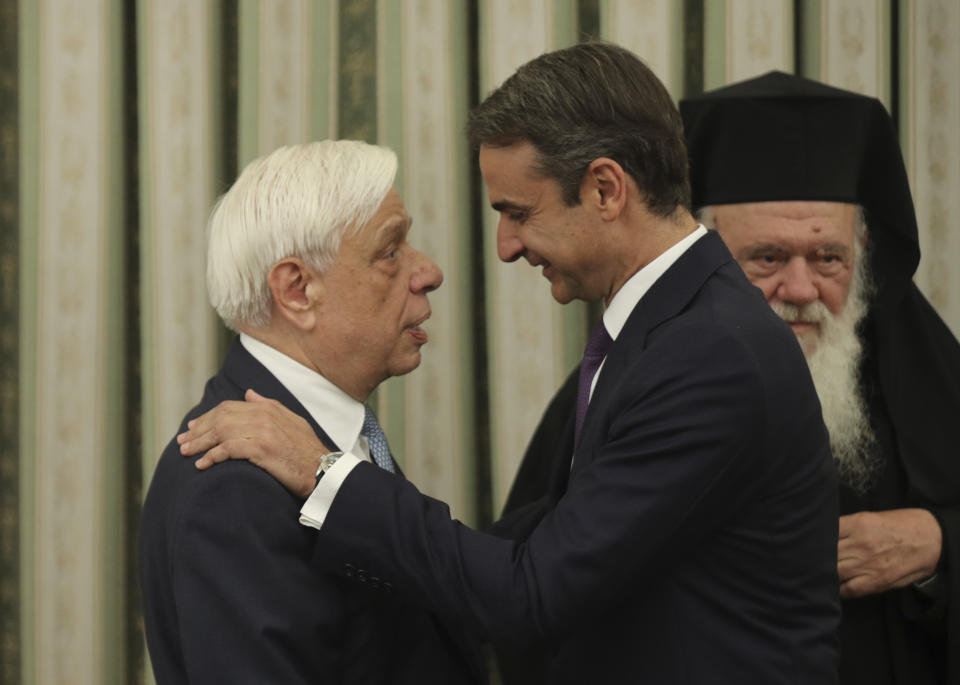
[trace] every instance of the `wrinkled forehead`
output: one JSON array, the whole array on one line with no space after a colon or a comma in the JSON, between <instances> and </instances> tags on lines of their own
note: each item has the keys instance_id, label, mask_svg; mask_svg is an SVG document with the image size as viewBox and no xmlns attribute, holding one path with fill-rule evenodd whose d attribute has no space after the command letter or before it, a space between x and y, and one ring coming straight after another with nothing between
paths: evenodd
<instances>
[{"instance_id":1,"label":"wrinkled forehead","mask_svg":"<svg viewBox=\"0 0 960 685\"><path fill-rule=\"evenodd\" d=\"M739 245L746 242L763 241L790 243L802 243L830 241L853 245L857 218L857 205L845 202L801 201L784 200L780 201L723 204L706 208L704 221L718 230L725 239L733 238Z\"/></svg>"},{"instance_id":2,"label":"wrinkled forehead","mask_svg":"<svg viewBox=\"0 0 960 685\"><path fill-rule=\"evenodd\" d=\"M777 200L767 201L721 204L714 206L716 210L721 211L728 216L752 216L798 220L813 218L823 218L832 220L845 221L852 220L855 216L857 205L852 203L814 200Z\"/></svg>"}]
</instances>

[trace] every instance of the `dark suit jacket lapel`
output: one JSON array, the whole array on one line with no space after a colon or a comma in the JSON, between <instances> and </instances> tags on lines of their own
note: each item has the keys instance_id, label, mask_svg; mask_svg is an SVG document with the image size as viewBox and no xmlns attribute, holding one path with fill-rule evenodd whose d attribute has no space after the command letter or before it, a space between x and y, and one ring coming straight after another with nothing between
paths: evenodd
<instances>
[{"instance_id":1,"label":"dark suit jacket lapel","mask_svg":"<svg viewBox=\"0 0 960 685\"><path fill-rule=\"evenodd\" d=\"M574 411L569 416L563 428L559 451L554 460L555 467L551 475L548 493L548 500L552 505L560 499L565 492L571 469L571 460L575 452L569 448L574 443L576 416Z\"/></svg>"},{"instance_id":2,"label":"dark suit jacket lapel","mask_svg":"<svg viewBox=\"0 0 960 685\"><path fill-rule=\"evenodd\" d=\"M732 260L731 254L716 232L709 232L691 246L653 285L635 307L606 357L586 414L578 450L590 444L589 437L592 417L604 414L610 397L610 389L614 387L634 358L645 349L647 334L661 324L678 315L690 302L706 281L722 266ZM585 465L585 459L575 458L574 470Z\"/></svg>"}]
</instances>

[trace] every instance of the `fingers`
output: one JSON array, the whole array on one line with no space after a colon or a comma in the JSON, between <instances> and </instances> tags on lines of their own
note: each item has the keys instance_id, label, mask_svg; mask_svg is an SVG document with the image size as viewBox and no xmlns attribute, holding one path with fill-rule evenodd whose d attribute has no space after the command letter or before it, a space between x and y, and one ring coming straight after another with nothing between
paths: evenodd
<instances>
[{"instance_id":1,"label":"fingers","mask_svg":"<svg viewBox=\"0 0 960 685\"><path fill-rule=\"evenodd\" d=\"M224 415L229 415L235 412L242 411L246 403L239 401L223 401L215 407L201 415L189 421L187 425L188 429L185 433L198 435L207 431L214 425L221 420ZM178 442L182 442L178 434Z\"/></svg>"},{"instance_id":2,"label":"fingers","mask_svg":"<svg viewBox=\"0 0 960 685\"><path fill-rule=\"evenodd\" d=\"M868 577L859 576L851 579L846 582L842 582L839 589L839 596L843 599L847 599L861 597L871 594L875 592Z\"/></svg>"},{"instance_id":3,"label":"fingers","mask_svg":"<svg viewBox=\"0 0 960 685\"><path fill-rule=\"evenodd\" d=\"M845 580L841 577L840 598L855 598L905 587L926 577L919 573L909 573L905 574L866 570L858 571Z\"/></svg>"},{"instance_id":4,"label":"fingers","mask_svg":"<svg viewBox=\"0 0 960 685\"><path fill-rule=\"evenodd\" d=\"M291 411L275 400L264 397L251 389L244 392L245 402L227 401L189 422L187 430L177 437L181 453L186 456L198 456L195 462L196 469L204 470L230 459L245 459L265 470L291 491L305 497L309 495L315 485L315 473L321 455L332 450L329 446L323 445L307 420Z\"/></svg>"},{"instance_id":5,"label":"fingers","mask_svg":"<svg viewBox=\"0 0 960 685\"><path fill-rule=\"evenodd\" d=\"M194 456L206 451L228 440L242 439L251 436L255 429L248 423L222 413L215 423L205 424L195 424L184 433L177 436L181 454L185 456Z\"/></svg>"},{"instance_id":6,"label":"fingers","mask_svg":"<svg viewBox=\"0 0 960 685\"><path fill-rule=\"evenodd\" d=\"M843 583L850 580L863 572L861 560L857 559L849 559L845 560L839 560L837 568L839 580Z\"/></svg>"},{"instance_id":7,"label":"fingers","mask_svg":"<svg viewBox=\"0 0 960 685\"><path fill-rule=\"evenodd\" d=\"M186 431L176 436L181 452L184 456L192 456L202 453L223 441L252 435L258 430L263 431L279 424L273 416L275 411L272 405L277 404L275 400L265 398L251 390L247 393L256 398L253 402L237 401L223 401L212 409L188 422Z\"/></svg>"},{"instance_id":8,"label":"fingers","mask_svg":"<svg viewBox=\"0 0 960 685\"><path fill-rule=\"evenodd\" d=\"M862 544L851 538L848 538L838 541L838 562L854 562L864 557L867 553Z\"/></svg>"},{"instance_id":9,"label":"fingers","mask_svg":"<svg viewBox=\"0 0 960 685\"><path fill-rule=\"evenodd\" d=\"M845 546L841 541L838 551L837 575L841 583L841 597L859 597L905 586L924 576L912 569L914 564L908 555L904 555L898 550L885 548L881 551L871 550L870 545L851 542Z\"/></svg>"},{"instance_id":10,"label":"fingers","mask_svg":"<svg viewBox=\"0 0 960 685\"><path fill-rule=\"evenodd\" d=\"M196 468L204 470L214 465L230 459L255 461L263 451L263 446L253 439L242 438L227 440L206 451L195 463Z\"/></svg>"},{"instance_id":11,"label":"fingers","mask_svg":"<svg viewBox=\"0 0 960 685\"><path fill-rule=\"evenodd\" d=\"M888 590L894 587L902 586L901 577L890 565L887 559L882 558L857 556L838 563L838 576L841 583L840 588L840 597L845 598L859 597Z\"/></svg>"},{"instance_id":12,"label":"fingers","mask_svg":"<svg viewBox=\"0 0 960 685\"><path fill-rule=\"evenodd\" d=\"M192 443L202 436L206 435L227 417L235 412L242 411L243 402L235 401L223 401L212 409L188 422L186 431L176 436L176 440L181 447L181 453L187 455L195 454L212 445L206 444L200 449L192 449L192 444L185 453L183 449L185 444Z\"/></svg>"},{"instance_id":13,"label":"fingers","mask_svg":"<svg viewBox=\"0 0 960 685\"><path fill-rule=\"evenodd\" d=\"M857 514L839 516L838 536L841 540L850 536L853 535L858 524Z\"/></svg>"},{"instance_id":14,"label":"fingers","mask_svg":"<svg viewBox=\"0 0 960 685\"><path fill-rule=\"evenodd\" d=\"M202 457L195 461L195 467L199 470L205 470L218 463L225 461L230 458L230 451L223 449L220 445L208 450Z\"/></svg>"},{"instance_id":15,"label":"fingers","mask_svg":"<svg viewBox=\"0 0 960 685\"><path fill-rule=\"evenodd\" d=\"M209 431L202 433L198 433L190 429L188 432L178 435L177 440L180 445L180 451L183 456L193 456L209 450L217 445L219 442L214 431Z\"/></svg>"},{"instance_id":16,"label":"fingers","mask_svg":"<svg viewBox=\"0 0 960 685\"><path fill-rule=\"evenodd\" d=\"M285 434L270 418L257 414L250 416L224 415L205 432L201 433L195 428L177 437L183 456L196 456L219 445L226 445L229 450L240 448L239 458L250 458L249 449L273 452L278 450L279 446L286 445Z\"/></svg>"},{"instance_id":17,"label":"fingers","mask_svg":"<svg viewBox=\"0 0 960 685\"><path fill-rule=\"evenodd\" d=\"M251 439L229 440L213 448L194 462L197 470L205 470L215 465L231 459L247 460L263 469L293 493L305 499L311 494L315 486L315 473L321 457L316 454L297 455L297 458L280 458L276 456L268 456L265 452L263 444Z\"/></svg>"},{"instance_id":18,"label":"fingers","mask_svg":"<svg viewBox=\"0 0 960 685\"><path fill-rule=\"evenodd\" d=\"M269 399L261 395L251 388L246 391L244 396L246 401L255 403L259 402L261 403L270 401Z\"/></svg>"}]
</instances>

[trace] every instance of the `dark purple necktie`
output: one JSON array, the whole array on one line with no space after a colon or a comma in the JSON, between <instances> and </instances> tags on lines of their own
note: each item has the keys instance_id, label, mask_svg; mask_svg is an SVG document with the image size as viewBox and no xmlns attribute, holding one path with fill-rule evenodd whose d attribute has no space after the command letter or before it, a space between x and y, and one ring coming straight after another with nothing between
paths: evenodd
<instances>
[{"instance_id":1,"label":"dark purple necktie","mask_svg":"<svg viewBox=\"0 0 960 685\"><path fill-rule=\"evenodd\" d=\"M579 376L576 412L575 445L578 441L590 398L590 390L592 381L609 348L613 341L607 331L601 318L592 332L584 353Z\"/></svg>"}]
</instances>

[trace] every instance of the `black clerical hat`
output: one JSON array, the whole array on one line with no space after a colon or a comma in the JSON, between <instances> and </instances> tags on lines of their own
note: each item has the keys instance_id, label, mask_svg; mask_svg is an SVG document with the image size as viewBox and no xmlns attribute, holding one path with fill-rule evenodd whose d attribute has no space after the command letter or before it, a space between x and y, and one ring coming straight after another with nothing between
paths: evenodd
<instances>
[{"instance_id":1,"label":"black clerical hat","mask_svg":"<svg viewBox=\"0 0 960 685\"><path fill-rule=\"evenodd\" d=\"M680 104L690 161L693 206L780 200L825 200L858 203L864 207L870 232L875 278L880 282L910 278L919 260L916 220L904 164L892 119L879 100L781 72L771 73L683 100Z\"/></svg>"}]
</instances>

